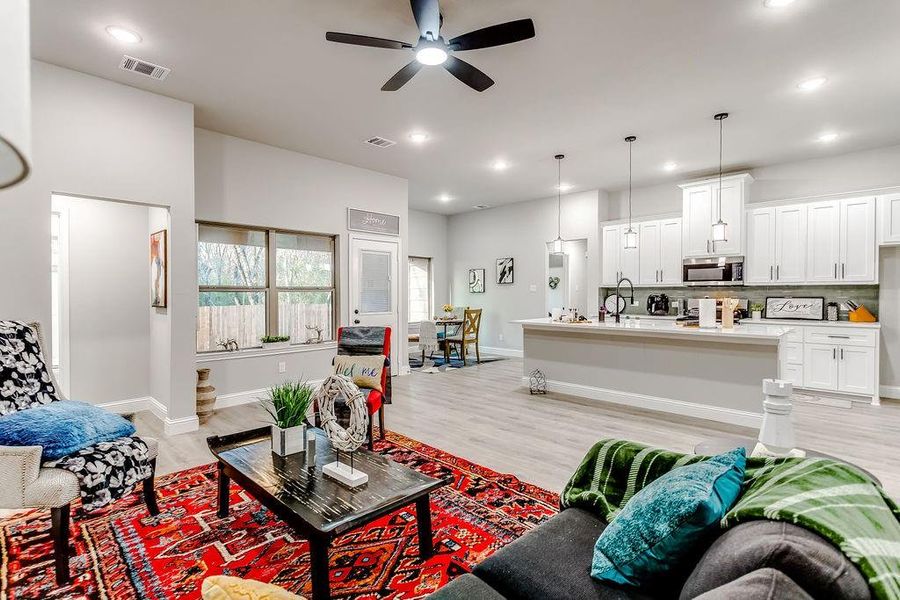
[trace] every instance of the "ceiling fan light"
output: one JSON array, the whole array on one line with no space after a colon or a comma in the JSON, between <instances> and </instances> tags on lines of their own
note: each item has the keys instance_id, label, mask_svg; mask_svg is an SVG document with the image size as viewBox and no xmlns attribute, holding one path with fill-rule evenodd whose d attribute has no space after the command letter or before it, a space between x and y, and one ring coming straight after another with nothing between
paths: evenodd
<instances>
[{"instance_id":1,"label":"ceiling fan light","mask_svg":"<svg viewBox=\"0 0 900 600\"><path fill-rule=\"evenodd\" d=\"M726 223L720 219L720 220L712 225L712 242L727 242L727 223Z\"/></svg>"},{"instance_id":2,"label":"ceiling fan light","mask_svg":"<svg viewBox=\"0 0 900 600\"><path fill-rule=\"evenodd\" d=\"M625 243L624 248L627 249L636 249L638 246L638 234L630 225L624 236Z\"/></svg>"},{"instance_id":3,"label":"ceiling fan light","mask_svg":"<svg viewBox=\"0 0 900 600\"><path fill-rule=\"evenodd\" d=\"M416 52L416 57L417 61L424 65L433 66L442 64L447 60L448 56L446 51L438 47L433 46L429 46L421 49Z\"/></svg>"}]
</instances>

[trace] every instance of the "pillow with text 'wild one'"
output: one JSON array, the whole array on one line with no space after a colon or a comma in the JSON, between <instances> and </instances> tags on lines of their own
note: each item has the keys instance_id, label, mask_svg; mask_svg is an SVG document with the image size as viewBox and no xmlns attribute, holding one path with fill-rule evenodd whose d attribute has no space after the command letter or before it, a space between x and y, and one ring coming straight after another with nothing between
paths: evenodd
<instances>
[{"instance_id":1,"label":"pillow with text 'wild one'","mask_svg":"<svg viewBox=\"0 0 900 600\"><path fill-rule=\"evenodd\" d=\"M353 356L337 355L334 362L334 374L348 376L358 387L371 389L382 392L382 374L385 362L385 355Z\"/></svg>"}]
</instances>

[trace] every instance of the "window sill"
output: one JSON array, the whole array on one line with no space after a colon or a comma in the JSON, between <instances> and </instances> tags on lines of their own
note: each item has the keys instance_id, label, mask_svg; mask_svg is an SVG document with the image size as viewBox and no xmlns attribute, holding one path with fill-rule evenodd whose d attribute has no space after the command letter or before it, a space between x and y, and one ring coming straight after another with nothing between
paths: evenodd
<instances>
[{"instance_id":1,"label":"window sill","mask_svg":"<svg viewBox=\"0 0 900 600\"><path fill-rule=\"evenodd\" d=\"M196 363L203 363L230 360L237 360L245 358L251 358L310 352L336 350L338 344L332 341L319 344L310 344L308 345L300 344L284 348L271 349L259 348L253 348L240 350L232 352L225 352L225 351L196 354Z\"/></svg>"}]
</instances>

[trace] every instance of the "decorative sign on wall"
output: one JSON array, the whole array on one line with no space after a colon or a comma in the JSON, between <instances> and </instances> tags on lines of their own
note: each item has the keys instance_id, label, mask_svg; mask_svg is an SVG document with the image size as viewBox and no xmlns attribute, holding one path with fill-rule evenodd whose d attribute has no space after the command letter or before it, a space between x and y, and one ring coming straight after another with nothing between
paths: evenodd
<instances>
[{"instance_id":1,"label":"decorative sign on wall","mask_svg":"<svg viewBox=\"0 0 900 600\"><path fill-rule=\"evenodd\" d=\"M150 235L151 307L163 308L167 308L167 230L161 230Z\"/></svg>"},{"instance_id":2,"label":"decorative sign on wall","mask_svg":"<svg viewBox=\"0 0 900 600\"><path fill-rule=\"evenodd\" d=\"M373 212L358 209L348 208L348 223L347 227L349 230L392 235L399 235L400 231L400 216Z\"/></svg>"},{"instance_id":3,"label":"decorative sign on wall","mask_svg":"<svg viewBox=\"0 0 900 600\"><path fill-rule=\"evenodd\" d=\"M502 285L514 283L514 258L499 258L496 262L496 283Z\"/></svg>"},{"instance_id":4,"label":"decorative sign on wall","mask_svg":"<svg viewBox=\"0 0 900 600\"><path fill-rule=\"evenodd\" d=\"M766 301L765 317L769 319L788 319L821 320L824 318L824 298L820 297L802 297L798 298L768 297Z\"/></svg>"},{"instance_id":5,"label":"decorative sign on wall","mask_svg":"<svg viewBox=\"0 0 900 600\"><path fill-rule=\"evenodd\" d=\"M469 269L469 289L470 293L484 293L485 289L485 284L484 280L485 276L485 269L481 268L482 269Z\"/></svg>"}]
</instances>

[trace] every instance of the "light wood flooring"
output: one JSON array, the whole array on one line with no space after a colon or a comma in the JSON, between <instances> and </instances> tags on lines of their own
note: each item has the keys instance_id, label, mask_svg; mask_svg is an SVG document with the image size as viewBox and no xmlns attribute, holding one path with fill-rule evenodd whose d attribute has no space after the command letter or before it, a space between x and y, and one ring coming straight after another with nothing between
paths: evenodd
<instances>
[{"instance_id":1,"label":"light wood flooring","mask_svg":"<svg viewBox=\"0 0 900 600\"><path fill-rule=\"evenodd\" d=\"M522 360L510 359L438 374L417 373L393 379L394 403L387 407L386 422L388 428L495 470L513 474L524 480L558 492L590 446L597 440L606 437L625 438L689 453L694 444L710 437L736 435L756 437L755 430L559 395L531 396L520 384ZM900 402L885 402L883 406L855 405L850 409L796 402L794 415L799 445L846 459L874 473L893 497L900 499ZM257 404L219 410L199 432L171 437L163 435L160 421L147 412L136 416L138 432L160 438L159 471L165 473L213 461L204 441L208 435L233 432L264 424L266 415Z\"/></svg>"}]
</instances>

